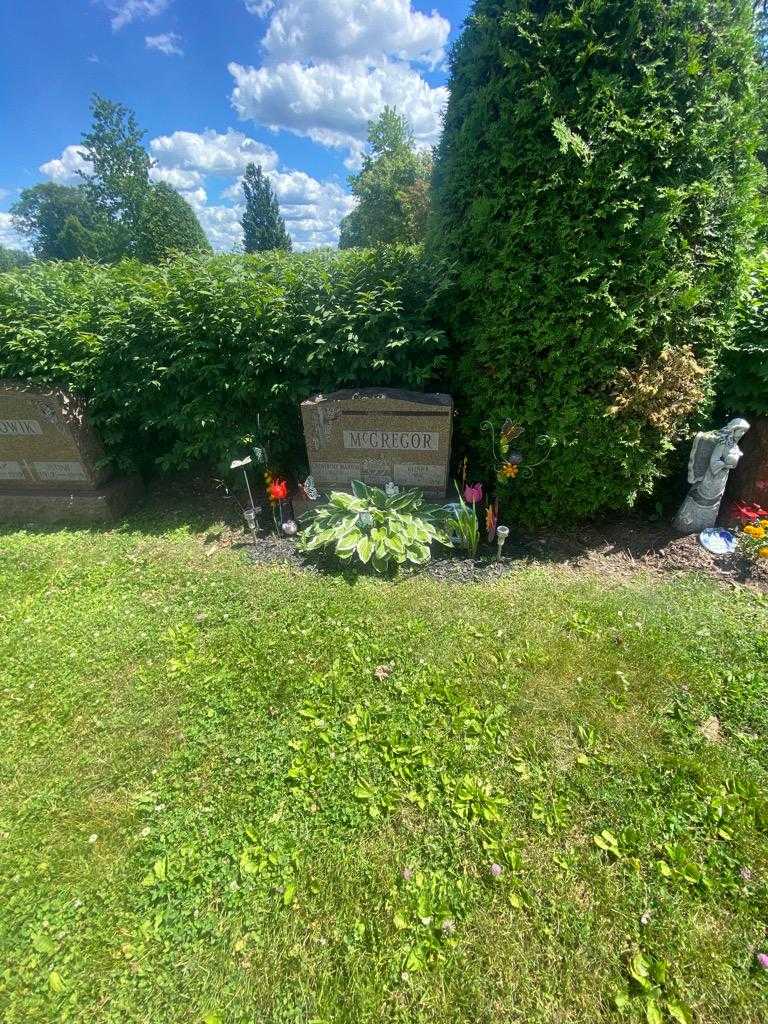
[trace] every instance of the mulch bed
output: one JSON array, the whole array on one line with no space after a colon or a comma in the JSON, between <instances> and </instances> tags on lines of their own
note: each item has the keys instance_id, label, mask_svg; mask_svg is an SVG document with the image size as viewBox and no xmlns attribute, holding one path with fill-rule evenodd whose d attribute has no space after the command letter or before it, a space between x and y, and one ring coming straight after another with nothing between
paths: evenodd
<instances>
[{"instance_id":1,"label":"mulch bed","mask_svg":"<svg viewBox=\"0 0 768 1024\"><path fill-rule=\"evenodd\" d=\"M423 567L403 567L402 574L436 579L450 583L473 583L496 580L525 566L540 564L557 565L567 570L592 572L606 579L621 580L643 572L667 576L695 572L728 584L745 585L768 592L768 565L755 565L739 555L715 557L701 547L696 536L681 537L668 527L644 522L640 519L627 519L600 526L588 526L566 533L511 535L504 548L502 562L497 564L495 550L486 547L475 560L455 556L450 550L435 546L432 561ZM284 564L306 571L348 575L373 574L372 570L340 563L333 558L301 555L292 541L269 534L259 534L255 546L250 536L239 531L230 540L256 564L265 565Z\"/></svg>"},{"instance_id":2,"label":"mulch bed","mask_svg":"<svg viewBox=\"0 0 768 1024\"><path fill-rule=\"evenodd\" d=\"M501 564L496 563L495 550L485 546L476 560L458 557L447 549L435 545L432 561L423 567L403 567L403 575L427 577L457 583L493 581L526 565L551 564L573 571L592 571L607 579L622 580L641 572L669 576L696 572L726 584L745 585L768 593L768 563L753 564L739 555L715 557L701 547L696 536L681 537L667 524L650 522L639 517L631 517L595 525L588 525L569 531L516 532L513 525ZM206 546L211 551L228 546L243 551L256 565L287 565L305 571L350 575L373 574L373 570L341 563L333 558L301 555L292 541L261 529L254 544L235 506L213 490L209 479L188 477L178 484L166 481L151 488L149 506L190 521L197 519ZM204 523L223 522L228 525L207 533Z\"/></svg>"}]
</instances>

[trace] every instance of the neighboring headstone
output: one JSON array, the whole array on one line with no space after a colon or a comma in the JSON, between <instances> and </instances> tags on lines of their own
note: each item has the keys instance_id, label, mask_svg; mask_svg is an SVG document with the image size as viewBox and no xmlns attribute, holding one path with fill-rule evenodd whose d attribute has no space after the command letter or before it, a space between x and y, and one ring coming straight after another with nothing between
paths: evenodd
<instances>
[{"instance_id":1,"label":"neighboring headstone","mask_svg":"<svg viewBox=\"0 0 768 1024\"><path fill-rule=\"evenodd\" d=\"M743 442L744 456L730 477L726 494L726 500L748 506L755 505L768 510L768 416L757 416L751 423L751 427Z\"/></svg>"},{"instance_id":2,"label":"neighboring headstone","mask_svg":"<svg viewBox=\"0 0 768 1024\"><path fill-rule=\"evenodd\" d=\"M82 402L63 390L41 390L10 381L0 381L0 520L50 522L61 520L95 521L112 519L122 514L142 487L138 478L113 479L103 464L104 452L89 423Z\"/></svg>"},{"instance_id":3,"label":"neighboring headstone","mask_svg":"<svg viewBox=\"0 0 768 1024\"><path fill-rule=\"evenodd\" d=\"M454 402L448 394L425 394L386 388L370 389L344 390L311 398L302 403L301 410L311 473L319 490L348 489L353 480L383 487L390 481L403 488L412 487L420 489L428 496L440 499L444 497L448 488Z\"/></svg>"},{"instance_id":4,"label":"neighboring headstone","mask_svg":"<svg viewBox=\"0 0 768 1024\"><path fill-rule=\"evenodd\" d=\"M719 431L701 432L696 435L689 460L688 481L692 486L674 521L675 528L685 534L698 533L715 525L730 471L737 466L742 456L738 443L751 426L745 419L734 419Z\"/></svg>"}]
</instances>

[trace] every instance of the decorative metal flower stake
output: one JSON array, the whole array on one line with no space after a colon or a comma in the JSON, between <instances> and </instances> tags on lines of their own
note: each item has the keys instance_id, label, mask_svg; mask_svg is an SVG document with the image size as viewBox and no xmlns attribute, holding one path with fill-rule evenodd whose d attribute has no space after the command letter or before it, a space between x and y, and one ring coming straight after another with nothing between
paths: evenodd
<instances>
[{"instance_id":1,"label":"decorative metal flower stake","mask_svg":"<svg viewBox=\"0 0 768 1024\"><path fill-rule=\"evenodd\" d=\"M511 449L511 443L523 434L524 428L508 418L503 424L497 438L494 424L489 420L482 422L481 429L490 433L492 461L498 482L504 484L518 477L530 478L533 474L533 470L542 465L548 458L557 442L549 435L539 435L534 443L539 447L546 447L546 452L538 462L528 464L521 452Z\"/></svg>"}]
</instances>

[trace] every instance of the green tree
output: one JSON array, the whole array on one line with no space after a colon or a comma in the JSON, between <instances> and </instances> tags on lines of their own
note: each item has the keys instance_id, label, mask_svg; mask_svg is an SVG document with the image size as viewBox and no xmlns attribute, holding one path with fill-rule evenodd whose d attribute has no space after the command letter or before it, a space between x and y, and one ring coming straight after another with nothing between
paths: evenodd
<instances>
[{"instance_id":1,"label":"green tree","mask_svg":"<svg viewBox=\"0 0 768 1024\"><path fill-rule=\"evenodd\" d=\"M81 257L97 260L107 260L113 257L107 222L90 200L83 188L59 185L54 183L43 183L24 190L11 208L12 220L17 231L30 239L34 255L41 260L67 260Z\"/></svg>"},{"instance_id":2,"label":"green tree","mask_svg":"<svg viewBox=\"0 0 768 1024\"><path fill-rule=\"evenodd\" d=\"M189 253L211 251L211 246L192 208L178 192L165 182L153 184L142 208L136 254L142 262L157 263L174 251Z\"/></svg>"},{"instance_id":3,"label":"green tree","mask_svg":"<svg viewBox=\"0 0 768 1024\"><path fill-rule=\"evenodd\" d=\"M32 258L27 252L0 245L0 272L14 269L26 266L32 262Z\"/></svg>"},{"instance_id":4,"label":"green tree","mask_svg":"<svg viewBox=\"0 0 768 1024\"><path fill-rule=\"evenodd\" d=\"M516 481L514 513L532 520L579 517L628 506L663 471L665 455L711 393L711 367L731 333L746 254L752 245L761 170L758 159L760 74L750 0L476 0L466 29L452 55L450 99L435 169L433 251L450 255L457 263L457 286L449 312L458 360L451 382L463 409L464 438L479 462L483 457L482 420L519 419L530 441L547 433L558 442L550 459L528 479Z\"/></svg>"},{"instance_id":5,"label":"green tree","mask_svg":"<svg viewBox=\"0 0 768 1024\"><path fill-rule=\"evenodd\" d=\"M350 178L350 188L358 200L358 205L341 223L340 248L366 247L382 244L421 242L424 238L429 211L429 186L432 170L431 154L416 152L413 135L406 120L392 108L386 106L377 119L369 124L368 137L370 152L365 155L362 170Z\"/></svg>"},{"instance_id":6,"label":"green tree","mask_svg":"<svg viewBox=\"0 0 768 1024\"><path fill-rule=\"evenodd\" d=\"M134 113L123 105L96 95L91 101L92 126L82 137L82 155L92 168L88 171L80 171L86 196L107 221L112 237L112 250L121 255L134 255L138 244L143 208L150 194L149 171L153 163L142 145L144 132L139 128Z\"/></svg>"},{"instance_id":7,"label":"green tree","mask_svg":"<svg viewBox=\"0 0 768 1024\"><path fill-rule=\"evenodd\" d=\"M244 251L249 253L277 250L291 251L292 245L284 220L280 213L278 202L270 182L262 172L262 168L251 163L246 168L243 180L243 190L245 202L245 208L241 222L244 234Z\"/></svg>"}]
</instances>

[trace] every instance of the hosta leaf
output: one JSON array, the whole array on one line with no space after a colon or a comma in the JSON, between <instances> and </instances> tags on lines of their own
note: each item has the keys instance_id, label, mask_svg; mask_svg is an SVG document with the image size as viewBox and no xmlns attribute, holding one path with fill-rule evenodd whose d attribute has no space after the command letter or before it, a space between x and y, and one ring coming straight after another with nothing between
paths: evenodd
<instances>
[{"instance_id":1,"label":"hosta leaf","mask_svg":"<svg viewBox=\"0 0 768 1024\"><path fill-rule=\"evenodd\" d=\"M369 535L365 534L360 539L357 544L357 552L358 556L364 564L368 563L372 557L374 552L374 544Z\"/></svg>"},{"instance_id":2,"label":"hosta leaf","mask_svg":"<svg viewBox=\"0 0 768 1024\"><path fill-rule=\"evenodd\" d=\"M672 1019L680 1024L693 1024L693 1016L691 1011L686 1005L676 1001L669 1001L666 1005L667 1012Z\"/></svg>"},{"instance_id":3,"label":"hosta leaf","mask_svg":"<svg viewBox=\"0 0 768 1024\"><path fill-rule=\"evenodd\" d=\"M657 1002L652 999L647 999L645 1012L647 1024L663 1024L663 1016Z\"/></svg>"},{"instance_id":4,"label":"hosta leaf","mask_svg":"<svg viewBox=\"0 0 768 1024\"><path fill-rule=\"evenodd\" d=\"M352 495L347 494L343 492L334 492L331 497L330 501L337 507L352 512L359 513L366 510L366 505L364 501Z\"/></svg>"},{"instance_id":5,"label":"hosta leaf","mask_svg":"<svg viewBox=\"0 0 768 1024\"><path fill-rule=\"evenodd\" d=\"M358 530L354 529L345 533L336 545L336 553L341 556L348 554L352 554L357 548L359 542L364 535Z\"/></svg>"},{"instance_id":6,"label":"hosta leaf","mask_svg":"<svg viewBox=\"0 0 768 1024\"><path fill-rule=\"evenodd\" d=\"M401 537L394 533L393 533L385 537L385 543L387 548L392 551L401 554L405 552L406 546Z\"/></svg>"}]
</instances>

